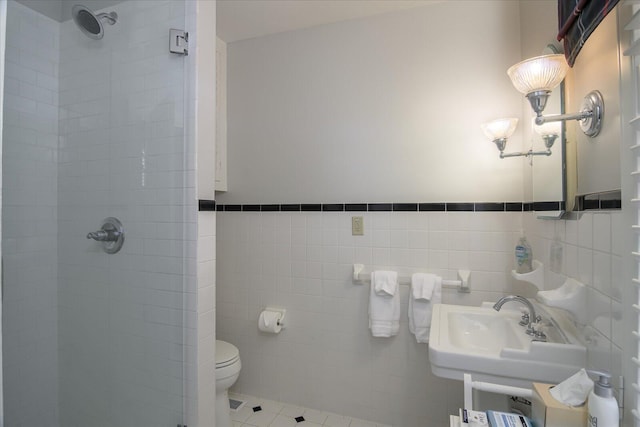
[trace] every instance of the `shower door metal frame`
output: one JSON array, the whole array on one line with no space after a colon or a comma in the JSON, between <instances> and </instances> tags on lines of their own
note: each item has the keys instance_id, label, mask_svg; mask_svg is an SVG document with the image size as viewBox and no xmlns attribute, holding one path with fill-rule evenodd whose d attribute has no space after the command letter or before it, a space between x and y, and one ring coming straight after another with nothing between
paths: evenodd
<instances>
[{"instance_id":1,"label":"shower door metal frame","mask_svg":"<svg viewBox=\"0 0 640 427\"><path fill-rule=\"evenodd\" d=\"M6 32L7 30L6 22L7 16L7 0L0 0L0 154L2 151L3 120L4 114L3 108L4 102L5 59ZM4 382L2 369L0 369L0 427L4 426L4 408L3 404L4 400L3 389L2 385ZM3 340L2 333L2 317L3 293L0 291L0 367L3 366L3 357L2 344ZM0 288L4 285L3 263L0 263ZM0 164L0 188L2 183L1 162ZM1 207L2 191L0 189L0 206ZM2 231L0 226L0 239L2 235ZM2 255L0 246L0 260ZM0 209L0 221L2 213Z\"/></svg>"}]
</instances>

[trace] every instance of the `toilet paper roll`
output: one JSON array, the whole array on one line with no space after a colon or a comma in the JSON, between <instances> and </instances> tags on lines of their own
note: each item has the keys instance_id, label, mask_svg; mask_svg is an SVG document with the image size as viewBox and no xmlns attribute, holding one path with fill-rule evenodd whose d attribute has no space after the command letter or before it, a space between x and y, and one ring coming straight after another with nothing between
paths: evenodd
<instances>
[{"instance_id":1,"label":"toilet paper roll","mask_svg":"<svg viewBox=\"0 0 640 427\"><path fill-rule=\"evenodd\" d=\"M264 311L260 313L258 325L260 331L270 333L279 333L283 327L278 323L281 317L281 313L277 312L269 311Z\"/></svg>"}]
</instances>

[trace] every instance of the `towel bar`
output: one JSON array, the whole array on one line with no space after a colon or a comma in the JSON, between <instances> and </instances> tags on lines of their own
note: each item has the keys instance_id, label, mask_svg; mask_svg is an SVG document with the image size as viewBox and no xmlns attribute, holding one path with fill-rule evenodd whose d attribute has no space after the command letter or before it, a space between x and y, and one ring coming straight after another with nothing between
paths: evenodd
<instances>
[{"instance_id":1,"label":"towel bar","mask_svg":"<svg viewBox=\"0 0 640 427\"><path fill-rule=\"evenodd\" d=\"M471 271L469 270L458 270L458 280L442 280L442 286L449 288L457 288L458 292L463 293L471 293L469 283ZM353 264L353 282L361 284L370 283L370 279L364 279L360 276L370 274L364 272L365 267L364 264ZM411 277L399 276L397 281L401 285L409 285L411 282Z\"/></svg>"}]
</instances>

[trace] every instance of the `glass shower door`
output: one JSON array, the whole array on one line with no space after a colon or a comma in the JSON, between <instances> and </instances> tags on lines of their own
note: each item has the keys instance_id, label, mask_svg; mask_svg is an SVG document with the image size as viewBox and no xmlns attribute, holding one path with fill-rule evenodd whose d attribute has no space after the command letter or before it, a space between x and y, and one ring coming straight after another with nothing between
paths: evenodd
<instances>
[{"instance_id":1,"label":"glass shower door","mask_svg":"<svg viewBox=\"0 0 640 427\"><path fill-rule=\"evenodd\" d=\"M37 426L176 426L183 421L183 345L184 291L189 240L185 224L190 222L184 120L184 56L168 53L169 28L185 28L185 0L125 1L102 10L85 12L95 14L103 30L103 38L88 37L71 18L71 6L82 1L63 2L64 22L57 22L17 2L9 0L8 11L3 143L2 249L4 258L3 353L5 424ZM98 232L107 217L117 218L124 227L124 243L117 253L105 252Z\"/></svg>"}]
</instances>

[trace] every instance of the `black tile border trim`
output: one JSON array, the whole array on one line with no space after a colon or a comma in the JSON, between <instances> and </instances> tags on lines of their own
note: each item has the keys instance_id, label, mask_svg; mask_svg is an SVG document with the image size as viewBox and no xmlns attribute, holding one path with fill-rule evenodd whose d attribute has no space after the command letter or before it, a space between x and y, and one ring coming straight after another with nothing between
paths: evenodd
<instances>
[{"instance_id":1,"label":"black tile border trim","mask_svg":"<svg viewBox=\"0 0 640 427\"><path fill-rule=\"evenodd\" d=\"M267 205L260 205L261 209L261 211L265 212L269 212L280 211L281 207L280 205L274 204L271 204Z\"/></svg>"},{"instance_id":2,"label":"black tile border trim","mask_svg":"<svg viewBox=\"0 0 640 427\"><path fill-rule=\"evenodd\" d=\"M622 206L621 190L613 190L611 191L607 191L576 196L574 208L575 211L597 210L620 210Z\"/></svg>"},{"instance_id":3,"label":"black tile border trim","mask_svg":"<svg viewBox=\"0 0 640 427\"><path fill-rule=\"evenodd\" d=\"M495 212L506 211L506 203L475 203L475 211L478 212Z\"/></svg>"},{"instance_id":4,"label":"black tile border trim","mask_svg":"<svg viewBox=\"0 0 640 427\"><path fill-rule=\"evenodd\" d=\"M394 203L392 207L393 211L397 211L414 212L418 211L418 204L416 203Z\"/></svg>"},{"instance_id":5,"label":"black tile border trim","mask_svg":"<svg viewBox=\"0 0 640 427\"><path fill-rule=\"evenodd\" d=\"M322 207L322 211L339 212L341 212L345 210L345 205L343 204L323 204Z\"/></svg>"},{"instance_id":6,"label":"black tile border trim","mask_svg":"<svg viewBox=\"0 0 640 427\"><path fill-rule=\"evenodd\" d=\"M369 204L368 205L368 211L373 212L385 212L392 211L393 205L394 204L388 203L371 203Z\"/></svg>"},{"instance_id":7,"label":"black tile border trim","mask_svg":"<svg viewBox=\"0 0 640 427\"><path fill-rule=\"evenodd\" d=\"M288 212L296 211L300 211L301 209L301 205L299 204L284 204L279 206L281 206L281 211L290 211Z\"/></svg>"},{"instance_id":8,"label":"black tile border trim","mask_svg":"<svg viewBox=\"0 0 640 427\"><path fill-rule=\"evenodd\" d=\"M365 203L353 203L349 204L345 204L345 211L352 212L366 212L367 210L367 204Z\"/></svg>"},{"instance_id":9,"label":"black tile border trim","mask_svg":"<svg viewBox=\"0 0 640 427\"><path fill-rule=\"evenodd\" d=\"M439 211L443 212L446 211L446 204L444 203L420 203L419 206L419 211L429 211L434 212Z\"/></svg>"},{"instance_id":10,"label":"black tile border trim","mask_svg":"<svg viewBox=\"0 0 640 427\"><path fill-rule=\"evenodd\" d=\"M474 203L446 203L446 210L449 212L470 212L474 211Z\"/></svg>"},{"instance_id":11,"label":"black tile border trim","mask_svg":"<svg viewBox=\"0 0 640 427\"><path fill-rule=\"evenodd\" d=\"M330 212L519 212L564 210L566 203L557 201L539 202L439 202L417 203L361 203L295 204L230 204L226 205L210 201L199 200L200 210L208 210L201 207L206 205L210 210L240 212ZM619 209L621 201L617 199L599 199L599 206L603 209L616 209L616 203ZM613 208L604 206L614 206Z\"/></svg>"},{"instance_id":12,"label":"black tile border trim","mask_svg":"<svg viewBox=\"0 0 640 427\"><path fill-rule=\"evenodd\" d=\"M566 204L560 201L526 202L460 202L394 203L297 204L219 204L215 200L202 199L198 201L198 211L257 212L350 212L477 212L513 212L552 211L565 210ZM622 205L620 190L616 190L576 196L574 211L598 210L620 210Z\"/></svg>"},{"instance_id":13,"label":"black tile border trim","mask_svg":"<svg viewBox=\"0 0 640 427\"><path fill-rule=\"evenodd\" d=\"M301 204L300 207L301 207L301 211L309 212L312 211L321 211L322 209L322 205L320 204Z\"/></svg>"},{"instance_id":14,"label":"black tile border trim","mask_svg":"<svg viewBox=\"0 0 640 427\"><path fill-rule=\"evenodd\" d=\"M242 209L243 211L247 211L256 212L261 211L261 207L260 205L250 204L248 205L242 205Z\"/></svg>"},{"instance_id":15,"label":"black tile border trim","mask_svg":"<svg viewBox=\"0 0 640 427\"><path fill-rule=\"evenodd\" d=\"M200 199L198 202L198 211L216 211L216 204L215 200L210 200Z\"/></svg>"},{"instance_id":16,"label":"black tile border trim","mask_svg":"<svg viewBox=\"0 0 640 427\"><path fill-rule=\"evenodd\" d=\"M524 203L518 202L506 202L505 205L505 211L510 212L521 212L523 211Z\"/></svg>"},{"instance_id":17,"label":"black tile border trim","mask_svg":"<svg viewBox=\"0 0 640 427\"><path fill-rule=\"evenodd\" d=\"M535 211L555 211L560 210L563 205L563 203L562 202L554 201L544 201L540 202L534 202L530 205L532 205L532 210Z\"/></svg>"}]
</instances>

